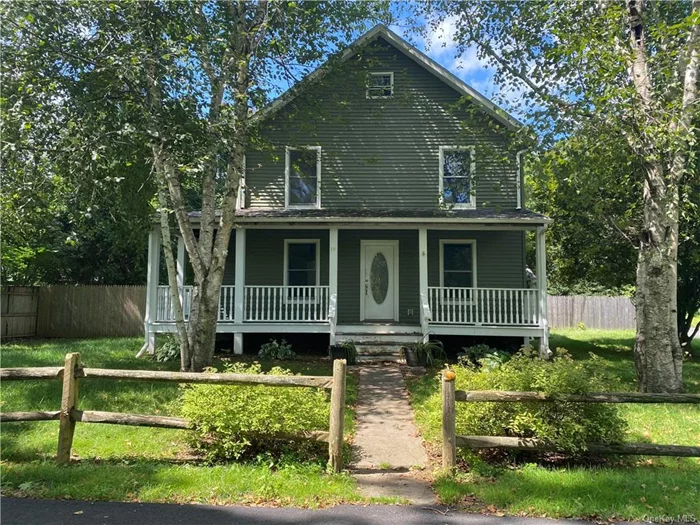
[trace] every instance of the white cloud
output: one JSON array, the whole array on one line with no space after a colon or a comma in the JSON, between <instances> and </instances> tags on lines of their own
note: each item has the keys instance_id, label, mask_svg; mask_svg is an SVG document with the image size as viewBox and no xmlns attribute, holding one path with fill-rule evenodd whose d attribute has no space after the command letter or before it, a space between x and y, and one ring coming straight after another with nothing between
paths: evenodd
<instances>
[{"instance_id":1,"label":"white cloud","mask_svg":"<svg viewBox=\"0 0 700 525\"><path fill-rule=\"evenodd\" d=\"M436 26L431 26L427 34L425 44L431 53L442 54L449 51L454 51L456 47L455 42L455 37L457 30L458 16L451 16L444 19Z\"/></svg>"},{"instance_id":2,"label":"white cloud","mask_svg":"<svg viewBox=\"0 0 700 525\"><path fill-rule=\"evenodd\" d=\"M488 64L477 56L477 48L469 46L464 52L459 53L455 38L459 21L458 16L451 16L442 20L438 25L430 27L422 44L427 54L439 62L461 78L468 77L473 73L487 68Z\"/></svg>"},{"instance_id":3,"label":"white cloud","mask_svg":"<svg viewBox=\"0 0 700 525\"><path fill-rule=\"evenodd\" d=\"M474 73L480 70L485 70L489 69L488 64L485 60L480 59L477 55L477 49L474 47L469 47L461 55L455 56L450 69L454 71L456 70L456 74L464 73L465 75Z\"/></svg>"}]
</instances>

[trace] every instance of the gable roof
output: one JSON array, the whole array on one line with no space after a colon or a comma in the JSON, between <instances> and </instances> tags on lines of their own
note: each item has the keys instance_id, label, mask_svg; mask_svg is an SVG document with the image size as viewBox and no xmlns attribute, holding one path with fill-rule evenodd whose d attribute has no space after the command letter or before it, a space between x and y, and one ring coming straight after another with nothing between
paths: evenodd
<instances>
[{"instance_id":1,"label":"gable roof","mask_svg":"<svg viewBox=\"0 0 700 525\"><path fill-rule=\"evenodd\" d=\"M406 56L451 87L458 92L472 100L488 114L509 128L518 128L524 125L521 122L501 108L432 59L382 24L378 24L347 47L340 55L341 63L355 56L364 46L381 37ZM279 97L269 106L263 109L256 115L255 119L260 120L276 113L296 98L305 87L321 79L328 71L323 65L307 76L299 83L288 90Z\"/></svg>"}]
</instances>

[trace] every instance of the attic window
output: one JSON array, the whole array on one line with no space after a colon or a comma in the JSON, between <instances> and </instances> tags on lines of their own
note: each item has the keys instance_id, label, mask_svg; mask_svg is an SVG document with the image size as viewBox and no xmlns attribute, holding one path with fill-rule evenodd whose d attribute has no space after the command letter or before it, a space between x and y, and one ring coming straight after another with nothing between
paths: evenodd
<instances>
[{"instance_id":1,"label":"attic window","mask_svg":"<svg viewBox=\"0 0 700 525\"><path fill-rule=\"evenodd\" d=\"M393 72L377 72L375 73L370 73L368 79L366 95L367 99L376 99L389 98L393 96L394 86L394 77Z\"/></svg>"}]
</instances>

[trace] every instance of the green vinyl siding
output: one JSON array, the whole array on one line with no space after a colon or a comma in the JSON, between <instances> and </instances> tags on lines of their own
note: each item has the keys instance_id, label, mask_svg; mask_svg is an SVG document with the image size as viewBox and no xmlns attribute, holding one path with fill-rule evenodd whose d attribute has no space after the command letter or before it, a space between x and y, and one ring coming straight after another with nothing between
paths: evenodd
<instances>
[{"instance_id":1,"label":"green vinyl siding","mask_svg":"<svg viewBox=\"0 0 700 525\"><path fill-rule=\"evenodd\" d=\"M362 279L360 274L361 268L361 240L399 240L399 322L403 324L418 324L419 320L418 239L418 232L414 230L383 230L379 231L361 230L339 230L338 292L338 324L355 324L360 322L360 308Z\"/></svg>"},{"instance_id":2,"label":"green vinyl siding","mask_svg":"<svg viewBox=\"0 0 700 525\"><path fill-rule=\"evenodd\" d=\"M415 62L380 39L374 51L346 64L343 71L335 72L285 107L262 128L263 143L269 146L263 151L248 151L246 157L247 207L284 207L285 146L320 145L322 149L321 204L322 208L430 208L438 206L439 146L474 146L476 151L475 187L477 207L516 208L516 168L514 151L510 151L503 130L497 130L497 123L471 102L460 103L461 95ZM362 80L368 71L394 71L395 94L391 99L366 99Z\"/></svg>"},{"instance_id":3,"label":"green vinyl siding","mask_svg":"<svg viewBox=\"0 0 700 525\"><path fill-rule=\"evenodd\" d=\"M525 288L524 232L512 231L448 231L428 230L428 286L435 287L440 286L440 239L476 240L477 270L476 286L482 288Z\"/></svg>"},{"instance_id":4,"label":"green vinyl siding","mask_svg":"<svg viewBox=\"0 0 700 525\"><path fill-rule=\"evenodd\" d=\"M284 239L299 239L320 240L320 285L328 285L329 255L329 237L328 230L316 229L307 230L287 229L247 229L246 234L246 285L253 285L282 286L284 282Z\"/></svg>"}]
</instances>

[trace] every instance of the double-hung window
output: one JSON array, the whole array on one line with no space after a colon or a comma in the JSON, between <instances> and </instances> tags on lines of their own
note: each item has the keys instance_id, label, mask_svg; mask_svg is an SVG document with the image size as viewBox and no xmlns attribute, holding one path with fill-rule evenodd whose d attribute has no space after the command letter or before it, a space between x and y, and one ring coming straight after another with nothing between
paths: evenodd
<instances>
[{"instance_id":1,"label":"double-hung window","mask_svg":"<svg viewBox=\"0 0 700 525\"><path fill-rule=\"evenodd\" d=\"M476 287L476 242L473 240L446 240L444 239L440 241L440 281L441 287L471 288Z\"/></svg>"},{"instance_id":2,"label":"double-hung window","mask_svg":"<svg viewBox=\"0 0 700 525\"><path fill-rule=\"evenodd\" d=\"M441 204L450 207L466 209L475 208L475 193L473 185L473 178L475 167L475 152L473 146L440 146L439 151L439 187Z\"/></svg>"},{"instance_id":3,"label":"double-hung window","mask_svg":"<svg viewBox=\"0 0 700 525\"><path fill-rule=\"evenodd\" d=\"M369 74L367 81L366 98L371 99L391 98L393 96L394 88L394 77L393 72L374 72Z\"/></svg>"},{"instance_id":4,"label":"double-hung window","mask_svg":"<svg viewBox=\"0 0 700 525\"><path fill-rule=\"evenodd\" d=\"M305 288L309 287L317 287L320 283L320 242L317 238L312 240L300 239L286 239L284 253L285 263L284 286L288 287L287 298L294 300L307 300L315 298L315 288Z\"/></svg>"},{"instance_id":5,"label":"double-hung window","mask_svg":"<svg viewBox=\"0 0 700 525\"><path fill-rule=\"evenodd\" d=\"M305 146L303 147L287 147L285 158L285 206L301 208L320 208L321 154L321 146Z\"/></svg>"}]
</instances>

